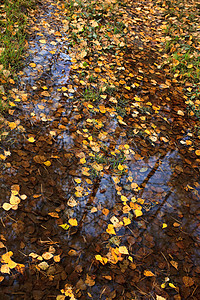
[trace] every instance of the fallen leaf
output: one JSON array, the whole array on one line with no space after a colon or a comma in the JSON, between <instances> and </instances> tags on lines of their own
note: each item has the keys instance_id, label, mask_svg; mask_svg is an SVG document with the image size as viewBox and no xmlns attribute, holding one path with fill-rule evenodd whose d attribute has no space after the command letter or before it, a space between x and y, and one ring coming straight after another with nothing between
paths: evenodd
<instances>
[{"instance_id":1,"label":"fallen leaf","mask_svg":"<svg viewBox=\"0 0 200 300\"><path fill-rule=\"evenodd\" d=\"M32 137L31 136L28 140L29 142L34 143L35 141L36 140Z\"/></svg>"},{"instance_id":2,"label":"fallen leaf","mask_svg":"<svg viewBox=\"0 0 200 300\"><path fill-rule=\"evenodd\" d=\"M78 224L77 220L74 218L70 218L69 221L68 221L71 226L77 226Z\"/></svg>"},{"instance_id":3,"label":"fallen leaf","mask_svg":"<svg viewBox=\"0 0 200 300\"><path fill-rule=\"evenodd\" d=\"M169 286L172 288L176 289L176 286L174 284L170 283L169 282Z\"/></svg>"},{"instance_id":4,"label":"fallen leaf","mask_svg":"<svg viewBox=\"0 0 200 300\"><path fill-rule=\"evenodd\" d=\"M50 161L46 161L42 163L44 164L44 165L48 167L51 166L51 162Z\"/></svg>"},{"instance_id":5,"label":"fallen leaf","mask_svg":"<svg viewBox=\"0 0 200 300\"><path fill-rule=\"evenodd\" d=\"M144 272L144 276L149 277L155 276L155 274L148 270L145 270Z\"/></svg>"},{"instance_id":6,"label":"fallen leaf","mask_svg":"<svg viewBox=\"0 0 200 300\"><path fill-rule=\"evenodd\" d=\"M49 267L48 263L44 261L44 262L39 263L38 266L40 269L44 271L48 269Z\"/></svg>"},{"instance_id":7,"label":"fallen leaf","mask_svg":"<svg viewBox=\"0 0 200 300\"><path fill-rule=\"evenodd\" d=\"M60 259L60 255L57 255L53 257L54 261L56 262L60 262L61 258Z\"/></svg>"},{"instance_id":8,"label":"fallen leaf","mask_svg":"<svg viewBox=\"0 0 200 300\"><path fill-rule=\"evenodd\" d=\"M108 224L108 228L106 230L107 233L116 235L113 224Z\"/></svg>"},{"instance_id":9,"label":"fallen leaf","mask_svg":"<svg viewBox=\"0 0 200 300\"><path fill-rule=\"evenodd\" d=\"M57 212L51 212L47 214L54 218L59 218L59 216Z\"/></svg>"},{"instance_id":10,"label":"fallen leaf","mask_svg":"<svg viewBox=\"0 0 200 300\"><path fill-rule=\"evenodd\" d=\"M190 286L194 285L194 281L193 278L192 278L188 276L184 276L183 278L183 282L186 287L190 287Z\"/></svg>"},{"instance_id":11,"label":"fallen leaf","mask_svg":"<svg viewBox=\"0 0 200 300\"><path fill-rule=\"evenodd\" d=\"M67 201L68 206L73 207L77 206L77 201L73 198L75 197L71 196L68 201L68 203Z\"/></svg>"},{"instance_id":12,"label":"fallen leaf","mask_svg":"<svg viewBox=\"0 0 200 300\"><path fill-rule=\"evenodd\" d=\"M49 252L46 252L42 254L42 256L45 260L49 260L50 259L53 257L53 254Z\"/></svg>"},{"instance_id":13,"label":"fallen leaf","mask_svg":"<svg viewBox=\"0 0 200 300\"><path fill-rule=\"evenodd\" d=\"M177 262L172 260L171 262L170 260L171 265L178 270L178 263Z\"/></svg>"},{"instance_id":14,"label":"fallen leaf","mask_svg":"<svg viewBox=\"0 0 200 300\"><path fill-rule=\"evenodd\" d=\"M12 207L13 206L9 203L4 203L2 206L3 209L7 211L11 209Z\"/></svg>"},{"instance_id":15,"label":"fallen leaf","mask_svg":"<svg viewBox=\"0 0 200 300\"><path fill-rule=\"evenodd\" d=\"M123 217L124 226L126 226L130 224L131 224L131 220L129 218L125 217Z\"/></svg>"},{"instance_id":16,"label":"fallen leaf","mask_svg":"<svg viewBox=\"0 0 200 300\"><path fill-rule=\"evenodd\" d=\"M104 266L108 261L108 259L101 256L102 255L97 255L95 256L96 260L100 261Z\"/></svg>"},{"instance_id":17,"label":"fallen leaf","mask_svg":"<svg viewBox=\"0 0 200 300\"><path fill-rule=\"evenodd\" d=\"M95 282L91 276L87 274L86 277L85 284L87 284L89 286L94 286L95 284Z\"/></svg>"},{"instance_id":18,"label":"fallen leaf","mask_svg":"<svg viewBox=\"0 0 200 300\"><path fill-rule=\"evenodd\" d=\"M109 210L105 208L103 210L102 208L102 213L106 216L109 214Z\"/></svg>"},{"instance_id":19,"label":"fallen leaf","mask_svg":"<svg viewBox=\"0 0 200 300\"><path fill-rule=\"evenodd\" d=\"M134 209L134 213L136 217L138 217L144 214L142 212L140 209L136 209L135 211Z\"/></svg>"},{"instance_id":20,"label":"fallen leaf","mask_svg":"<svg viewBox=\"0 0 200 300\"><path fill-rule=\"evenodd\" d=\"M124 254L129 254L128 249L124 246L120 246L119 249L119 253Z\"/></svg>"},{"instance_id":21,"label":"fallen leaf","mask_svg":"<svg viewBox=\"0 0 200 300\"><path fill-rule=\"evenodd\" d=\"M156 300L165 300L167 299L161 296L157 295L156 295Z\"/></svg>"},{"instance_id":22,"label":"fallen leaf","mask_svg":"<svg viewBox=\"0 0 200 300\"><path fill-rule=\"evenodd\" d=\"M0 271L1 269L1 273L5 273L10 274L10 269L7 264L4 264L2 265Z\"/></svg>"},{"instance_id":23,"label":"fallen leaf","mask_svg":"<svg viewBox=\"0 0 200 300\"><path fill-rule=\"evenodd\" d=\"M197 156L200 156L200 150L196 150L195 153Z\"/></svg>"},{"instance_id":24,"label":"fallen leaf","mask_svg":"<svg viewBox=\"0 0 200 300\"><path fill-rule=\"evenodd\" d=\"M36 259L39 255L35 253L32 252L28 255L34 259Z\"/></svg>"},{"instance_id":25,"label":"fallen leaf","mask_svg":"<svg viewBox=\"0 0 200 300\"><path fill-rule=\"evenodd\" d=\"M70 226L66 223L64 224L58 225L61 227L65 230L68 230Z\"/></svg>"}]
</instances>

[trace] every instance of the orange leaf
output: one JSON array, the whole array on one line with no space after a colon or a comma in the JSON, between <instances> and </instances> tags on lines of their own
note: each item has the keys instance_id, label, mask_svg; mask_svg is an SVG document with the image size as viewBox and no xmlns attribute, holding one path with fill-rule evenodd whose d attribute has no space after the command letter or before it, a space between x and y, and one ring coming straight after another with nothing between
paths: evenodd
<instances>
[{"instance_id":1,"label":"orange leaf","mask_svg":"<svg viewBox=\"0 0 200 300\"><path fill-rule=\"evenodd\" d=\"M144 276L150 277L155 276L155 274L148 270L145 270L144 272Z\"/></svg>"},{"instance_id":2,"label":"orange leaf","mask_svg":"<svg viewBox=\"0 0 200 300\"><path fill-rule=\"evenodd\" d=\"M102 210L102 212L106 217L109 213L109 210L105 208Z\"/></svg>"}]
</instances>

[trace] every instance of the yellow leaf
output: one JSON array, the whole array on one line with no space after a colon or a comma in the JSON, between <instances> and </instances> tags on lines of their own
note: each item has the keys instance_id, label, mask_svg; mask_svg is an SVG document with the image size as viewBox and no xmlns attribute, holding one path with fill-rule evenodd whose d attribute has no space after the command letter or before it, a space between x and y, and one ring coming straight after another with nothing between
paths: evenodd
<instances>
[{"instance_id":1,"label":"yellow leaf","mask_svg":"<svg viewBox=\"0 0 200 300\"><path fill-rule=\"evenodd\" d=\"M190 64L186 67L189 68L193 68L193 64Z\"/></svg>"},{"instance_id":2,"label":"yellow leaf","mask_svg":"<svg viewBox=\"0 0 200 300\"><path fill-rule=\"evenodd\" d=\"M17 106L16 105L14 102L10 101L9 100L9 105L13 107Z\"/></svg>"},{"instance_id":3,"label":"yellow leaf","mask_svg":"<svg viewBox=\"0 0 200 300\"><path fill-rule=\"evenodd\" d=\"M78 224L76 219L74 218L70 218L69 220L69 224L72 226L77 226Z\"/></svg>"},{"instance_id":4,"label":"yellow leaf","mask_svg":"<svg viewBox=\"0 0 200 300\"><path fill-rule=\"evenodd\" d=\"M95 256L96 260L100 261L104 266L108 261L108 259L101 256L102 255L97 255Z\"/></svg>"},{"instance_id":5,"label":"yellow leaf","mask_svg":"<svg viewBox=\"0 0 200 300\"><path fill-rule=\"evenodd\" d=\"M87 163L86 162L85 158L81 158L80 161L81 164Z\"/></svg>"},{"instance_id":6,"label":"yellow leaf","mask_svg":"<svg viewBox=\"0 0 200 300\"><path fill-rule=\"evenodd\" d=\"M50 161L44 161L46 162L42 163L48 167L52 164L51 163Z\"/></svg>"},{"instance_id":7,"label":"yellow leaf","mask_svg":"<svg viewBox=\"0 0 200 300\"><path fill-rule=\"evenodd\" d=\"M132 262L133 262L133 258L130 256L127 258Z\"/></svg>"},{"instance_id":8,"label":"yellow leaf","mask_svg":"<svg viewBox=\"0 0 200 300\"><path fill-rule=\"evenodd\" d=\"M176 289L176 286L174 284L170 283L169 282L169 286L172 288Z\"/></svg>"},{"instance_id":9,"label":"yellow leaf","mask_svg":"<svg viewBox=\"0 0 200 300\"><path fill-rule=\"evenodd\" d=\"M118 122L123 125L127 125L123 120L119 119L118 118Z\"/></svg>"},{"instance_id":10,"label":"yellow leaf","mask_svg":"<svg viewBox=\"0 0 200 300\"><path fill-rule=\"evenodd\" d=\"M129 199L125 196L121 195L121 200L126 203L128 200Z\"/></svg>"},{"instance_id":11,"label":"yellow leaf","mask_svg":"<svg viewBox=\"0 0 200 300\"><path fill-rule=\"evenodd\" d=\"M124 168L123 165L119 164L118 167L118 168L121 172Z\"/></svg>"},{"instance_id":12,"label":"yellow leaf","mask_svg":"<svg viewBox=\"0 0 200 300\"><path fill-rule=\"evenodd\" d=\"M12 130L16 128L17 126L15 122L9 122L8 124L11 129Z\"/></svg>"},{"instance_id":13,"label":"yellow leaf","mask_svg":"<svg viewBox=\"0 0 200 300\"><path fill-rule=\"evenodd\" d=\"M6 158L6 156L2 154L0 154L0 159L5 160Z\"/></svg>"},{"instance_id":14,"label":"yellow leaf","mask_svg":"<svg viewBox=\"0 0 200 300\"><path fill-rule=\"evenodd\" d=\"M68 89L66 87L62 87L62 91L67 91Z\"/></svg>"},{"instance_id":15,"label":"yellow leaf","mask_svg":"<svg viewBox=\"0 0 200 300\"><path fill-rule=\"evenodd\" d=\"M57 255L53 257L54 261L56 262L60 262L60 255Z\"/></svg>"},{"instance_id":16,"label":"yellow leaf","mask_svg":"<svg viewBox=\"0 0 200 300\"><path fill-rule=\"evenodd\" d=\"M59 225L61 227L65 230L68 230L69 229L69 225L66 223Z\"/></svg>"},{"instance_id":17,"label":"yellow leaf","mask_svg":"<svg viewBox=\"0 0 200 300\"><path fill-rule=\"evenodd\" d=\"M16 264L13 260L10 259L8 262L8 267L11 269L15 268L17 266L17 262Z\"/></svg>"},{"instance_id":18,"label":"yellow leaf","mask_svg":"<svg viewBox=\"0 0 200 300\"><path fill-rule=\"evenodd\" d=\"M11 251L7 252L1 256L1 262L4 263L8 263L9 262L11 258L10 257L14 254L12 253L14 252Z\"/></svg>"},{"instance_id":19,"label":"yellow leaf","mask_svg":"<svg viewBox=\"0 0 200 300\"><path fill-rule=\"evenodd\" d=\"M136 209L135 211L134 209L135 216L138 217L144 214L142 212L140 209Z\"/></svg>"},{"instance_id":20,"label":"yellow leaf","mask_svg":"<svg viewBox=\"0 0 200 300\"><path fill-rule=\"evenodd\" d=\"M167 227L168 225L165 223L163 223L162 227L163 229Z\"/></svg>"},{"instance_id":21,"label":"yellow leaf","mask_svg":"<svg viewBox=\"0 0 200 300\"><path fill-rule=\"evenodd\" d=\"M125 144L124 147L127 151L129 148L130 148L128 144Z\"/></svg>"},{"instance_id":22,"label":"yellow leaf","mask_svg":"<svg viewBox=\"0 0 200 300\"><path fill-rule=\"evenodd\" d=\"M114 228L115 227L111 224L108 224L108 228L106 230L107 233L116 235Z\"/></svg>"},{"instance_id":23,"label":"yellow leaf","mask_svg":"<svg viewBox=\"0 0 200 300\"><path fill-rule=\"evenodd\" d=\"M145 270L144 272L144 276L150 277L155 276L155 274L148 270Z\"/></svg>"},{"instance_id":24,"label":"yellow leaf","mask_svg":"<svg viewBox=\"0 0 200 300\"><path fill-rule=\"evenodd\" d=\"M195 153L197 156L200 156L200 150L196 150Z\"/></svg>"},{"instance_id":25,"label":"yellow leaf","mask_svg":"<svg viewBox=\"0 0 200 300\"><path fill-rule=\"evenodd\" d=\"M36 141L35 140L33 137L31 137L27 140L32 143Z\"/></svg>"},{"instance_id":26,"label":"yellow leaf","mask_svg":"<svg viewBox=\"0 0 200 300\"><path fill-rule=\"evenodd\" d=\"M131 224L131 220L129 218L125 217L123 218L124 226L130 225L128 224Z\"/></svg>"},{"instance_id":27,"label":"yellow leaf","mask_svg":"<svg viewBox=\"0 0 200 300\"><path fill-rule=\"evenodd\" d=\"M36 66L36 64L34 63L30 63L29 66L32 66L30 67L35 68Z\"/></svg>"}]
</instances>

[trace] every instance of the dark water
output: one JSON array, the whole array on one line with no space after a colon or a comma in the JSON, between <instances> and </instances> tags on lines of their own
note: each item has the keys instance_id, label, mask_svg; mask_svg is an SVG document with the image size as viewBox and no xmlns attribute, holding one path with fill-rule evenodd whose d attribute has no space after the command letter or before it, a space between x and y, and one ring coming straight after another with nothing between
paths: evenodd
<instances>
[{"instance_id":1,"label":"dark water","mask_svg":"<svg viewBox=\"0 0 200 300\"><path fill-rule=\"evenodd\" d=\"M177 108L180 104L176 93L172 102L166 101L166 92L161 90L155 95L150 95L151 100L162 107L156 117L148 113L143 124L148 127L156 126L153 142L145 135L138 133L136 128L130 126L125 131L111 115L98 119L103 122L102 132L108 132L103 138L109 158L111 149L120 149L120 145L130 144L130 148L125 151L125 163L128 171L120 175L114 172L104 170L98 177L84 176L79 161L83 137L77 134L77 130L83 130L86 116L79 117L79 100L73 96L76 89L70 76L71 57L66 33L63 27L64 16L61 9L49 3L43 5L32 19L25 66L20 75L20 85L11 92L16 106L14 114L9 116L11 122L18 120L18 125L1 145L1 150L8 150L12 153L6 160L6 165L2 165L0 203L9 202L12 184L20 185L20 194L26 194L28 198L20 202L19 209L6 211L1 208L1 240L7 248L1 248L1 255L7 251L13 251L13 261L26 265L23 276L13 268L10 274L4 274L5 279L1 283L0 299L55 299L67 282L75 288L79 299L156 299L156 295L166 294L166 299L180 299L175 295L180 295L181 299L199 299L199 195L200 189L199 162L185 141L193 139L188 120L176 115ZM116 264L101 265L95 259L96 254L106 255L113 245L126 245L129 255ZM42 270L38 267L39 261L28 256L32 252L40 255L49 251L49 247L54 247L54 255L60 255L62 261L58 262L51 260L47 261L50 266L47 270ZM124 215L131 219L131 225L120 227L113 239L105 232L111 216L116 216L120 221ZM132 211L123 212L121 193L129 199L135 197L142 206L143 215L137 219ZM78 225L66 231L58 225L67 222L69 218L76 218ZM95 285L84 283L88 275L95 281ZM71 196L78 204L72 207L67 204ZM155 275L150 277L144 276L144 270L150 270ZM58 212L59 218L50 217L50 212ZM108 216L101 212L104 207L109 210ZM131 187L132 181L138 185L134 191ZM50 167L44 165L45 160L52 162ZM34 136L35 142L31 143L26 140ZM62 89L67 84L72 85L68 90ZM186 285L184 277L192 278ZM115 184L115 177L119 177L119 182ZM165 290L160 286L166 282ZM75 182L77 178L81 179L81 183ZM145 88L137 93L142 95ZM163 223L167 225L164 229Z\"/></svg>"}]
</instances>

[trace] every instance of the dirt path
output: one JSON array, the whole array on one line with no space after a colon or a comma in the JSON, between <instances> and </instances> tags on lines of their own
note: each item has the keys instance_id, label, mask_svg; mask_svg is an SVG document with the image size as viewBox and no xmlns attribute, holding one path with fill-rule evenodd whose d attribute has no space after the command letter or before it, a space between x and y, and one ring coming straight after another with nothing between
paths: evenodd
<instances>
[{"instance_id":1,"label":"dirt path","mask_svg":"<svg viewBox=\"0 0 200 300\"><path fill-rule=\"evenodd\" d=\"M94 49L94 61L99 64L93 68L93 60L79 50L77 44L69 45L68 34L71 28L63 4L46 0L31 17L30 32L25 68L20 72L19 86L12 89L12 107L6 126L13 130L1 141L3 160L0 178L1 190L1 252L2 258L0 299L54 299L61 294L64 300L64 295L81 299L199 299L199 221L198 216L200 184L199 177L199 160L194 152L197 139L193 134L194 122L187 120L181 88L169 81L167 74L159 69L158 58L153 42L142 38L139 33L147 31L148 26L142 30L142 24L136 24L134 29L138 37L127 51L117 50L115 54L105 48L100 60ZM94 77L101 67L104 75L89 84L79 78L85 71L90 79L89 65ZM131 19L137 10L132 6L127 16ZM119 86L115 92L115 76ZM98 89L101 81L107 84ZM109 64L114 67L107 70Z\"/></svg>"}]
</instances>

